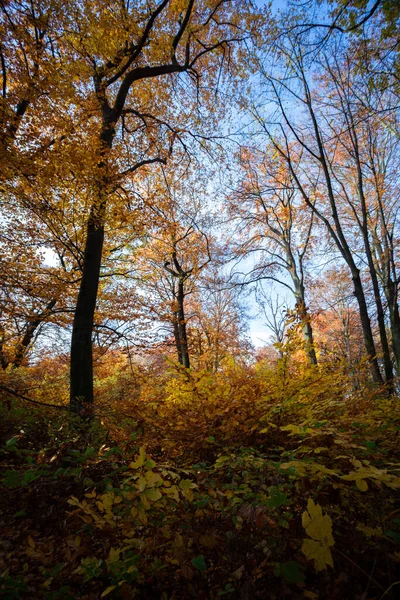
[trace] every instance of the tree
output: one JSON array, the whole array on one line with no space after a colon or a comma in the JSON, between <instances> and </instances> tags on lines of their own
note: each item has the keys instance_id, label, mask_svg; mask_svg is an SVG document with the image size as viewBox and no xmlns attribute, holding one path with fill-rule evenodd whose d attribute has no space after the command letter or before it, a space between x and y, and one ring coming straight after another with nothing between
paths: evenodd
<instances>
[{"instance_id":1,"label":"tree","mask_svg":"<svg viewBox=\"0 0 400 600\"><path fill-rule=\"evenodd\" d=\"M357 100L357 92L361 88L357 84L357 78L353 71L354 63L349 55L345 54L342 61L340 55L337 51L333 60L325 56L324 61L328 80L325 89L330 92L327 110L325 128L332 133L339 144L330 166L333 176L342 188L343 201L348 204L353 214L354 219L360 230L372 285L377 314L377 320L384 363L385 379L389 382L394 378L386 329L385 317L378 277L373 254L370 232L370 216L373 209L372 203L369 199L371 191L365 167L371 136L377 124L371 123L372 119Z\"/></svg>"},{"instance_id":2,"label":"tree","mask_svg":"<svg viewBox=\"0 0 400 600\"><path fill-rule=\"evenodd\" d=\"M143 127L142 152L139 152L137 136L132 135L133 162L123 171L126 176L146 164L165 162L172 149L177 133L169 121L176 109L177 95L173 92L183 90L187 98L190 87L201 94L201 78L208 81L208 86L217 79L233 44L244 39L242 17L224 0L210 3L188 0L184 4L170 0L162 0L158 3L141 3L134 7L116 2L111 14L108 1L104 6L99 2L99 11L94 14L92 5L85 5L80 17L71 12L74 18L72 40L74 50L71 54L79 64L86 81L92 77L94 89L95 114L98 121L97 134L97 163L94 168L91 192L93 198L88 221L81 282L74 318L71 346L71 409L80 413L83 406L93 404L92 330L99 281L108 195L114 185L111 152L119 133ZM188 73L186 88L177 75ZM165 138L160 140L160 131L166 131ZM157 86L155 81L162 77L162 84Z\"/></svg>"},{"instance_id":3,"label":"tree","mask_svg":"<svg viewBox=\"0 0 400 600\"><path fill-rule=\"evenodd\" d=\"M360 269L346 231L346 219L341 210L341 198L332 167L335 154L335 144L330 143L324 129L325 122L324 109L317 101L306 70L304 47L296 46L289 40L288 46L280 48L281 55L289 62L290 79L269 76L269 83L283 121L279 128L281 138L278 138L262 117L258 115L259 122L275 149L286 162L287 167L303 197L305 203L326 228L345 262L351 271L354 290L358 303L366 350L371 362L371 369L374 380L379 383L383 382L376 354L377 354ZM295 124L289 113L283 97L286 92L298 102L301 119L297 118ZM339 183L339 191L343 190Z\"/></svg>"},{"instance_id":4,"label":"tree","mask_svg":"<svg viewBox=\"0 0 400 600\"><path fill-rule=\"evenodd\" d=\"M313 342L312 326L306 303L305 278L305 271L313 236L314 215L307 208L302 201L295 181L279 153L267 151L260 156L244 150L241 157L241 164L243 171L243 180L230 201L230 213L238 223L239 241L235 243L237 257L248 256L252 254L256 256L256 263L247 279L254 282L266 279L277 282L291 291L295 299L296 307L302 323L303 335L306 342L308 358L311 364L318 364ZM285 274L289 276L289 282L285 279Z\"/></svg>"},{"instance_id":5,"label":"tree","mask_svg":"<svg viewBox=\"0 0 400 600\"><path fill-rule=\"evenodd\" d=\"M312 302L313 310L316 315L315 320L315 331L321 354L345 360L351 373L362 357L362 333L360 320L355 298L351 291L351 280L346 269L342 267L330 267L314 283L312 287Z\"/></svg>"},{"instance_id":6,"label":"tree","mask_svg":"<svg viewBox=\"0 0 400 600\"><path fill-rule=\"evenodd\" d=\"M136 254L136 268L140 276L142 288L146 290L146 307L150 306L156 321L170 325L172 329L178 360L185 368L190 368L190 357L187 326L188 318L186 311L187 297L196 293L199 279L203 271L212 259L213 248L212 237L204 192L204 179L201 170L191 168L183 163L166 168L162 167L149 178L147 189L142 192L145 210L148 214L149 226L140 249Z\"/></svg>"},{"instance_id":7,"label":"tree","mask_svg":"<svg viewBox=\"0 0 400 600\"><path fill-rule=\"evenodd\" d=\"M242 298L242 290L237 287L232 287L218 271L216 265L211 264L203 276L197 293L190 298L190 308L192 316L189 334L190 345L198 367L217 372L221 367L223 359L229 356L233 357L237 360L243 360L254 352L247 335L247 317Z\"/></svg>"},{"instance_id":8,"label":"tree","mask_svg":"<svg viewBox=\"0 0 400 600\"><path fill-rule=\"evenodd\" d=\"M272 333L272 344L278 344L278 354L282 359L283 355L281 347L285 339L286 331L288 326L287 322L290 308L287 301L278 295L274 298L271 292L267 293L264 289L258 290L257 299L257 303L261 308L265 324Z\"/></svg>"}]
</instances>

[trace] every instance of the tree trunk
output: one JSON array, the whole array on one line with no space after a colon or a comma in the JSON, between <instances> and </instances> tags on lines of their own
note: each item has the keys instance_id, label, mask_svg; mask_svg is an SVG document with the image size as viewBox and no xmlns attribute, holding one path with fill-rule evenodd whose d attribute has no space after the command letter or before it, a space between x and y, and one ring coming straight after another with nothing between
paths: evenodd
<instances>
[{"instance_id":1,"label":"tree trunk","mask_svg":"<svg viewBox=\"0 0 400 600\"><path fill-rule=\"evenodd\" d=\"M183 364L182 355L181 345L180 341L179 322L179 316L178 312L174 312L174 323L173 321L174 336L175 344L178 356L178 360L180 364Z\"/></svg>"},{"instance_id":2,"label":"tree trunk","mask_svg":"<svg viewBox=\"0 0 400 600\"><path fill-rule=\"evenodd\" d=\"M99 281L104 237L104 222L106 207L107 190L106 165L106 155L112 144L114 129L105 123L101 134L102 156L98 166L97 190L95 200L91 207L88 223L82 270L82 275L74 318L71 343L70 376L70 407L71 411L83 417L88 418L92 417L94 400L93 381L92 334Z\"/></svg>"},{"instance_id":3,"label":"tree trunk","mask_svg":"<svg viewBox=\"0 0 400 600\"><path fill-rule=\"evenodd\" d=\"M306 349L309 365L317 365L318 363L314 346L313 332L309 314L305 302L305 291L303 283L292 273L292 279L293 279L296 291L295 295L296 299L296 306L300 320L301 320L303 337L306 344Z\"/></svg>"},{"instance_id":4,"label":"tree trunk","mask_svg":"<svg viewBox=\"0 0 400 600\"><path fill-rule=\"evenodd\" d=\"M360 317L363 333L366 350L370 358L372 375L375 382L382 384L383 382L377 359L374 341L364 293L358 269L353 269L352 277L354 288L354 293L358 302Z\"/></svg>"},{"instance_id":5,"label":"tree trunk","mask_svg":"<svg viewBox=\"0 0 400 600\"><path fill-rule=\"evenodd\" d=\"M313 333L312 327L309 321L306 321L303 326L303 335L306 342L307 347L307 351L309 363L313 365L317 365L318 363L314 346Z\"/></svg>"},{"instance_id":6,"label":"tree trunk","mask_svg":"<svg viewBox=\"0 0 400 600\"><path fill-rule=\"evenodd\" d=\"M186 324L184 310L184 283L182 279L180 279L178 285L178 292L177 296L178 306L178 328L181 353L182 360L181 363L185 368L190 368L190 362L188 346Z\"/></svg>"},{"instance_id":7,"label":"tree trunk","mask_svg":"<svg viewBox=\"0 0 400 600\"><path fill-rule=\"evenodd\" d=\"M90 416L94 400L93 385L92 333L99 280L104 234L104 225L98 223L91 213L87 228L87 235L84 256L82 276L74 318L71 343L70 386L70 405L71 411L84 416ZM105 204L102 208L104 214Z\"/></svg>"},{"instance_id":8,"label":"tree trunk","mask_svg":"<svg viewBox=\"0 0 400 600\"><path fill-rule=\"evenodd\" d=\"M363 176L356 129L351 111L350 110L351 135L356 163L358 182L357 186L359 199L361 204L362 222L357 219L359 223L363 239L373 290L376 308L377 308L377 319L383 357L384 369L386 382L390 384L393 380L393 367L390 355L389 345L386 330L385 319L378 279L370 243L368 227L368 215L367 204L364 192Z\"/></svg>"},{"instance_id":9,"label":"tree trunk","mask_svg":"<svg viewBox=\"0 0 400 600\"><path fill-rule=\"evenodd\" d=\"M0 364L2 369L4 370L8 367L9 363L9 361L4 350L5 334L4 329L1 325L0 328Z\"/></svg>"},{"instance_id":10,"label":"tree trunk","mask_svg":"<svg viewBox=\"0 0 400 600\"><path fill-rule=\"evenodd\" d=\"M390 355L390 350L386 330L384 312L379 287L375 266L373 262L368 240L364 240L368 261L370 274L373 287L375 302L377 309L377 318L380 336L381 345L382 349L385 375L386 382L391 383L393 380L393 367Z\"/></svg>"},{"instance_id":11,"label":"tree trunk","mask_svg":"<svg viewBox=\"0 0 400 600\"><path fill-rule=\"evenodd\" d=\"M46 307L44 311L34 319L27 323L24 335L21 341L17 345L15 354L14 359L12 363L12 367L16 368L20 367L26 355L28 348L32 341L34 336L35 332L40 325L48 314L54 307L58 299L52 299Z\"/></svg>"},{"instance_id":12,"label":"tree trunk","mask_svg":"<svg viewBox=\"0 0 400 600\"><path fill-rule=\"evenodd\" d=\"M316 140L319 151L319 155L318 159L322 167L327 188L328 196L335 228L331 224L328 219L315 210L315 206L304 191L302 192L306 202L309 206L325 224L349 268L350 268L354 285L354 292L358 303L364 339L365 347L371 363L371 373L375 382L382 384L383 380L377 360L375 346L363 288L358 269L355 262L349 245L343 231L337 208L333 185L326 157L326 152L317 119L312 104L312 98L303 72L302 76L307 105L313 125Z\"/></svg>"},{"instance_id":13,"label":"tree trunk","mask_svg":"<svg viewBox=\"0 0 400 600\"><path fill-rule=\"evenodd\" d=\"M396 284L392 281L390 281L390 287L388 290L387 296L389 308L391 331L392 343L392 347L395 358L396 364L397 375L400 376L400 317L399 308L397 300L397 293Z\"/></svg>"}]
</instances>

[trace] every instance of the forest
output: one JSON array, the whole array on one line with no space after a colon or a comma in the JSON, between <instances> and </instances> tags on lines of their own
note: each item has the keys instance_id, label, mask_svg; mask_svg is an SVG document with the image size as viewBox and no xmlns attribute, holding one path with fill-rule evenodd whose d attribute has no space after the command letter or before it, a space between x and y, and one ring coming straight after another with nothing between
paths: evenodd
<instances>
[{"instance_id":1,"label":"forest","mask_svg":"<svg viewBox=\"0 0 400 600\"><path fill-rule=\"evenodd\" d=\"M0 597L9 600L142 600L230 599L393 600L400 595L400 36L400 3L394 0L0 0Z\"/></svg>"}]
</instances>

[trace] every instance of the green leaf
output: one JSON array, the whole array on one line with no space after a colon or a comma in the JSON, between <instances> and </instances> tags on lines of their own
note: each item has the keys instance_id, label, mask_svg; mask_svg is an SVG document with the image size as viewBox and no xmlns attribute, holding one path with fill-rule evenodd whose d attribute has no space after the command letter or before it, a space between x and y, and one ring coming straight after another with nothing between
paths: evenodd
<instances>
[{"instance_id":1,"label":"green leaf","mask_svg":"<svg viewBox=\"0 0 400 600\"><path fill-rule=\"evenodd\" d=\"M392 530L387 530L384 532L386 536L392 539L396 542L400 544L400 534Z\"/></svg>"},{"instance_id":2,"label":"green leaf","mask_svg":"<svg viewBox=\"0 0 400 600\"><path fill-rule=\"evenodd\" d=\"M207 568L205 560L204 555L199 555L199 556L193 559L192 558L191 564L201 572L205 572Z\"/></svg>"},{"instance_id":3,"label":"green leaf","mask_svg":"<svg viewBox=\"0 0 400 600\"><path fill-rule=\"evenodd\" d=\"M304 583L304 576L302 570L302 566L298 563L294 561L289 561L283 564L279 563L275 566L274 572L275 576L284 578L286 582L291 583Z\"/></svg>"},{"instance_id":4,"label":"green leaf","mask_svg":"<svg viewBox=\"0 0 400 600\"><path fill-rule=\"evenodd\" d=\"M144 491L142 495L143 497L143 495L148 499L155 501L159 500L162 496L161 492L157 489L152 488L154 489L149 489Z\"/></svg>"},{"instance_id":5,"label":"green leaf","mask_svg":"<svg viewBox=\"0 0 400 600\"><path fill-rule=\"evenodd\" d=\"M3 484L7 487L14 488L12 487L17 487L22 484L22 479L20 475L17 471L13 470L7 470L5 474Z\"/></svg>"},{"instance_id":6,"label":"green leaf","mask_svg":"<svg viewBox=\"0 0 400 600\"><path fill-rule=\"evenodd\" d=\"M269 499L268 498L267 505L271 508L278 508L283 505L286 501L287 500L287 496L284 492L280 491L278 491L273 493Z\"/></svg>"},{"instance_id":7,"label":"green leaf","mask_svg":"<svg viewBox=\"0 0 400 600\"><path fill-rule=\"evenodd\" d=\"M19 438L15 436L8 440L5 445L8 450L15 449L18 439Z\"/></svg>"},{"instance_id":8,"label":"green leaf","mask_svg":"<svg viewBox=\"0 0 400 600\"><path fill-rule=\"evenodd\" d=\"M196 486L192 481L188 479L183 479L185 480L181 480L179 484L179 488L185 491L186 490L192 489L196 487Z\"/></svg>"}]
</instances>

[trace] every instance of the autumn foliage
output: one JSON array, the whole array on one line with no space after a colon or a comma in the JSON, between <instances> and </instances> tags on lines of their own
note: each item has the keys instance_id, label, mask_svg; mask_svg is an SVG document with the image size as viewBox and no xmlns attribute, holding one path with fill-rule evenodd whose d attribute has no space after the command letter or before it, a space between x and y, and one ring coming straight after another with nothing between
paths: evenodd
<instances>
[{"instance_id":1,"label":"autumn foliage","mask_svg":"<svg viewBox=\"0 0 400 600\"><path fill-rule=\"evenodd\" d=\"M270 4L241 0L0 0L0 596L6 600L233 599L395 600L400 588L400 412L399 209L400 169L398 1L347 0Z\"/></svg>"}]
</instances>

